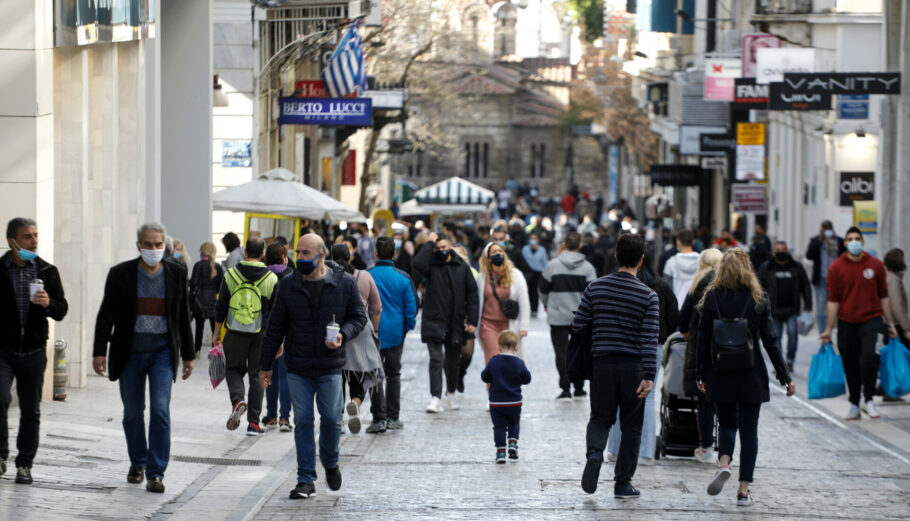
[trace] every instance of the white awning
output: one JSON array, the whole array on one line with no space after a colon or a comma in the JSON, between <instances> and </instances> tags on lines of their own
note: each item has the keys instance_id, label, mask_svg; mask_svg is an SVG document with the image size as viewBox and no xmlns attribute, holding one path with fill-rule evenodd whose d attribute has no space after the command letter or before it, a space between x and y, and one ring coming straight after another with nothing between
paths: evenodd
<instances>
[{"instance_id":1,"label":"white awning","mask_svg":"<svg viewBox=\"0 0 910 521\"><path fill-rule=\"evenodd\" d=\"M415 197L421 206L429 210L441 207L456 206L458 207L447 211L463 212L480 211L486 210L495 197L495 193L491 190L485 188L458 177L453 177L419 190L415 193Z\"/></svg>"}]
</instances>

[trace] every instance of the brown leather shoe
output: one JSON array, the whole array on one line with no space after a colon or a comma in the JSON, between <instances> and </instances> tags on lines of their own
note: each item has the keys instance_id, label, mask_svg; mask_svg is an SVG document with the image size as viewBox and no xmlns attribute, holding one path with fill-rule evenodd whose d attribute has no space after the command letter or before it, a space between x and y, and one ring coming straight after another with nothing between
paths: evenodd
<instances>
[{"instance_id":1,"label":"brown leather shoe","mask_svg":"<svg viewBox=\"0 0 910 521\"><path fill-rule=\"evenodd\" d=\"M146 489L151 492L160 493L165 493L165 486L164 486L161 478L154 477L156 478L149 478L147 484Z\"/></svg>"},{"instance_id":2,"label":"brown leather shoe","mask_svg":"<svg viewBox=\"0 0 910 521\"><path fill-rule=\"evenodd\" d=\"M144 473L145 469L143 466L131 465L128 473L127 480L129 483L136 484L142 483L144 479Z\"/></svg>"}]
</instances>

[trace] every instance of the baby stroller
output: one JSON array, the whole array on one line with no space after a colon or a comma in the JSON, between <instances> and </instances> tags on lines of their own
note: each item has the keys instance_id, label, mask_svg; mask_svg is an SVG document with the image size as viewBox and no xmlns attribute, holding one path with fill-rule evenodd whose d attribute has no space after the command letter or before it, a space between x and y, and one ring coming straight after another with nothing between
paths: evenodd
<instances>
[{"instance_id":1,"label":"baby stroller","mask_svg":"<svg viewBox=\"0 0 910 521\"><path fill-rule=\"evenodd\" d=\"M662 362L664 369L664 377L660 409L661 426L657 449L660 458L667 455L687 457L692 457L700 441L696 419L697 405L697 397L687 396L684 389L684 372L686 348L687 342L678 331L669 337L664 345Z\"/></svg>"}]
</instances>

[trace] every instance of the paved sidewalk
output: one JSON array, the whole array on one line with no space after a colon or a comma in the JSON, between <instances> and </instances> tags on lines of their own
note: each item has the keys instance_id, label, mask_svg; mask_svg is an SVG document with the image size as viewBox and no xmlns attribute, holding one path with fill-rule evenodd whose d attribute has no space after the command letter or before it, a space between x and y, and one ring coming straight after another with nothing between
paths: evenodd
<instances>
[{"instance_id":1,"label":"paved sidewalk","mask_svg":"<svg viewBox=\"0 0 910 521\"><path fill-rule=\"evenodd\" d=\"M204 360L189 381L175 383L172 406L172 460L165 478L167 493L157 496L125 481L128 462L120 421L122 412L117 385L100 378L91 378L86 389L70 390L68 401L43 403L42 438L31 487L13 484L13 472L0 478L0 519L34 520L99 519L209 520L360 519L790 519L907 519L910 508L909 406L882 406L883 421L840 422L843 398L808 402L800 375L808 372L809 360L817 347L811 339L802 341L797 366L799 396L789 400L777 391L762 411L759 460L753 490L757 504L747 511L735 508L735 485L732 481L722 495L710 498L704 490L714 470L687 459L670 459L639 469L635 481L644 497L625 503L612 499L612 466L604 466L599 491L590 497L580 490L588 401L556 402L556 374L545 319L535 319L525 352L534 380L525 390L520 462L495 466L491 423L484 409L484 387L479 378L483 358L478 348L468 375L463 409L430 416L422 410L428 399L427 353L416 332L408 336L403 364L403 431L342 437L343 488L338 492L327 492L321 467L316 498L293 501L287 498L297 475L291 434L272 432L256 439L223 429L229 408L226 388L211 390ZM17 433L18 411L11 410L11 431Z\"/></svg>"}]
</instances>

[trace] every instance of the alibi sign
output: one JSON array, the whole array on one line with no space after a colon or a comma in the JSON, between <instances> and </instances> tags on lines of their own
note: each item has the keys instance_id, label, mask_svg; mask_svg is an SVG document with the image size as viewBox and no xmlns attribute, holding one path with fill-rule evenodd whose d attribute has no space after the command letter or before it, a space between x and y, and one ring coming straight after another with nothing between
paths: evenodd
<instances>
[{"instance_id":1,"label":"alibi sign","mask_svg":"<svg viewBox=\"0 0 910 521\"><path fill-rule=\"evenodd\" d=\"M769 95L768 110L827 110L831 108L831 104L832 98L830 93L819 92L809 93L804 93L792 91L786 88L787 84L783 82L779 83L769 83Z\"/></svg>"}]
</instances>

